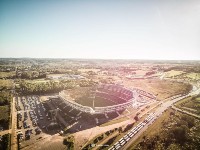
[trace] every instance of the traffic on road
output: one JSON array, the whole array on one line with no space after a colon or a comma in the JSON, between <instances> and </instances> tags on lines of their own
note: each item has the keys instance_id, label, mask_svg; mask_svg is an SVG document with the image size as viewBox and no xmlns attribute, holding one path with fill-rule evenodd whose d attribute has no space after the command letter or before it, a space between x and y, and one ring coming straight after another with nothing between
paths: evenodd
<instances>
[{"instance_id":1,"label":"traffic on road","mask_svg":"<svg viewBox=\"0 0 200 150\"><path fill-rule=\"evenodd\" d=\"M146 125L152 120L155 119L155 113L150 113L145 119L144 121L140 123L135 127L133 128L125 135L117 142L110 148L108 149L111 150L115 150L119 149L123 146L134 136Z\"/></svg>"}]
</instances>

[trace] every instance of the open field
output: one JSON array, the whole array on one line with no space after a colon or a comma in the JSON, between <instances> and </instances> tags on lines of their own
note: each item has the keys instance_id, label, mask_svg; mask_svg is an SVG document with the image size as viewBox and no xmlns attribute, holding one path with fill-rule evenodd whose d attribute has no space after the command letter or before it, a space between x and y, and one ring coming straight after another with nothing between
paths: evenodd
<instances>
[{"instance_id":1,"label":"open field","mask_svg":"<svg viewBox=\"0 0 200 150\"><path fill-rule=\"evenodd\" d=\"M26 80L27 83L45 83L50 81L51 80L41 79L36 79L34 80Z\"/></svg>"},{"instance_id":2,"label":"open field","mask_svg":"<svg viewBox=\"0 0 200 150\"><path fill-rule=\"evenodd\" d=\"M0 72L0 78L13 78L11 77L15 76L15 71L10 71L12 72Z\"/></svg>"},{"instance_id":3,"label":"open field","mask_svg":"<svg viewBox=\"0 0 200 150\"><path fill-rule=\"evenodd\" d=\"M169 78L177 76L185 73L186 72L181 71L171 70L172 71L165 72L165 77Z\"/></svg>"},{"instance_id":4,"label":"open field","mask_svg":"<svg viewBox=\"0 0 200 150\"><path fill-rule=\"evenodd\" d=\"M187 80L191 81L189 80L195 81L200 80L200 73L196 73L193 72L189 73L184 73L176 76L175 78L179 79L183 79L187 81Z\"/></svg>"},{"instance_id":5,"label":"open field","mask_svg":"<svg viewBox=\"0 0 200 150\"><path fill-rule=\"evenodd\" d=\"M144 90L154 94L155 95L156 95L158 100L162 100L171 96L187 92L191 89L191 85L183 83L182 83L166 80L152 79L148 79L144 80L140 79L142 80L126 80L123 82L125 86L130 87L136 87Z\"/></svg>"},{"instance_id":6,"label":"open field","mask_svg":"<svg viewBox=\"0 0 200 150\"><path fill-rule=\"evenodd\" d=\"M200 78L200 73L188 73L187 72L186 77L193 80L199 80Z\"/></svg>"},{"instance_id":7,"label":"open field","mask_svg":"<svg viewBox=\"0 0 200 150\"><path fill-rule=\"evenodd\" d=\"M0 79L0 89L4 88L9 89L11 89L13 84L12 85L12 81L10 80L8 80Z\"/></svg>"}]
</instances>

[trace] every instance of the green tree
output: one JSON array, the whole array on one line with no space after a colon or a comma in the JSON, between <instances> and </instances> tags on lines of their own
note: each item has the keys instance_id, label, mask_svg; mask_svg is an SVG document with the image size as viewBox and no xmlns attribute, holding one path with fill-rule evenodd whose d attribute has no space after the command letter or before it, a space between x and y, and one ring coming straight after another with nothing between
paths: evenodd
<instances>
[{"instance_id":1,"label":"green tree","mask_svg":"<svg viewBox=\"0 0 200 150\"><path fill-rule=\"evenodd\" d=\"M172 143L170 146L168 146L167 150L182 150L180 146L180 145Z\"/></svg>"}]
</instances>

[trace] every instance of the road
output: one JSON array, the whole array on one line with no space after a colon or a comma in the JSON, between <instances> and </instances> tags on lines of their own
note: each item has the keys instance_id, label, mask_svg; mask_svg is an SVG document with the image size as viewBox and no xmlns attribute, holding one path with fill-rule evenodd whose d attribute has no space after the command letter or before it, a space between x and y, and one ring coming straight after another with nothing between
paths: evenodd
<instances>
[{"instance_id":1,"label":"road","mask_svg":"<svg viewBox=\"0 0 200 150\"><path fill-rule=\"evenodd\" d=\"M12 120L11 129L10 134L11 132L11 150L17 150L18 149L17 138L16 132L17 126L16 127L17 117L17 113L15 107L15 97L13 97L13 99L11 107Z\"/></svg>"},{"instance_id":2,"label":"road","mask_svg":"<svg viewBox=\"0 0 200 150\"><path fill-rule=\"evenodd\" d=\"M189 94L188 94L184 96L179 97L168 101L162 102L164 103L159 106L161 107L158 107L155 111L155 116L160 116L161 114L175 103L180 100L185 98L189 96L195 95L200 93L200 88L194 91L193 89ZM151 123L155 120L154 119L152 120L143 127L135 136L128 141L125 145L120 148L121 150L130 148L131 144L145 131L148 127L148 125L153 124Z\"/></svg>"},{"instance_id":3,"label":"road","mask_svg":"<svg viewBox=\"0 0 200 150\"><path fill-rule=\"evenodd\" d=\"M11 129L7 130L0 131L0 136L10 133L11 133Z\"/></svg>"},{"instance_id":4,"label":"road","mask_svg":"<svg viewBox=\"0 0 200 150\"><path fill-rule=\"evenodd\" d=\"M183 113L187 114L196 118L200 119L200 116L196 114L194 114L190 112L180 109L174 106L172 106L172 109L176 110Z\"/></svg>"}]
</instances>

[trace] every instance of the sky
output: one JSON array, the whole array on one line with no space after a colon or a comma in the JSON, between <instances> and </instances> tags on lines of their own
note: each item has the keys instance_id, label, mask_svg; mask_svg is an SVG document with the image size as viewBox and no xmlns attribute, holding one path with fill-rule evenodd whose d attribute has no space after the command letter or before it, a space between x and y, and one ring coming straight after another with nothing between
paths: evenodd
<instances>
[{"instance_id":1,"label":"sky","mask_svg":"<svg viewBox=\"0 0 200 150\"><path fill-rule=\"evenodd\" d=\"M153 59L176 60L200 60L200 0L136 0L81 0L80 1L74 0L32 0L6 1L0 0L0 57L18 57L47 58L87 58L110 59Z\"/></svg>"}]
</instances>

